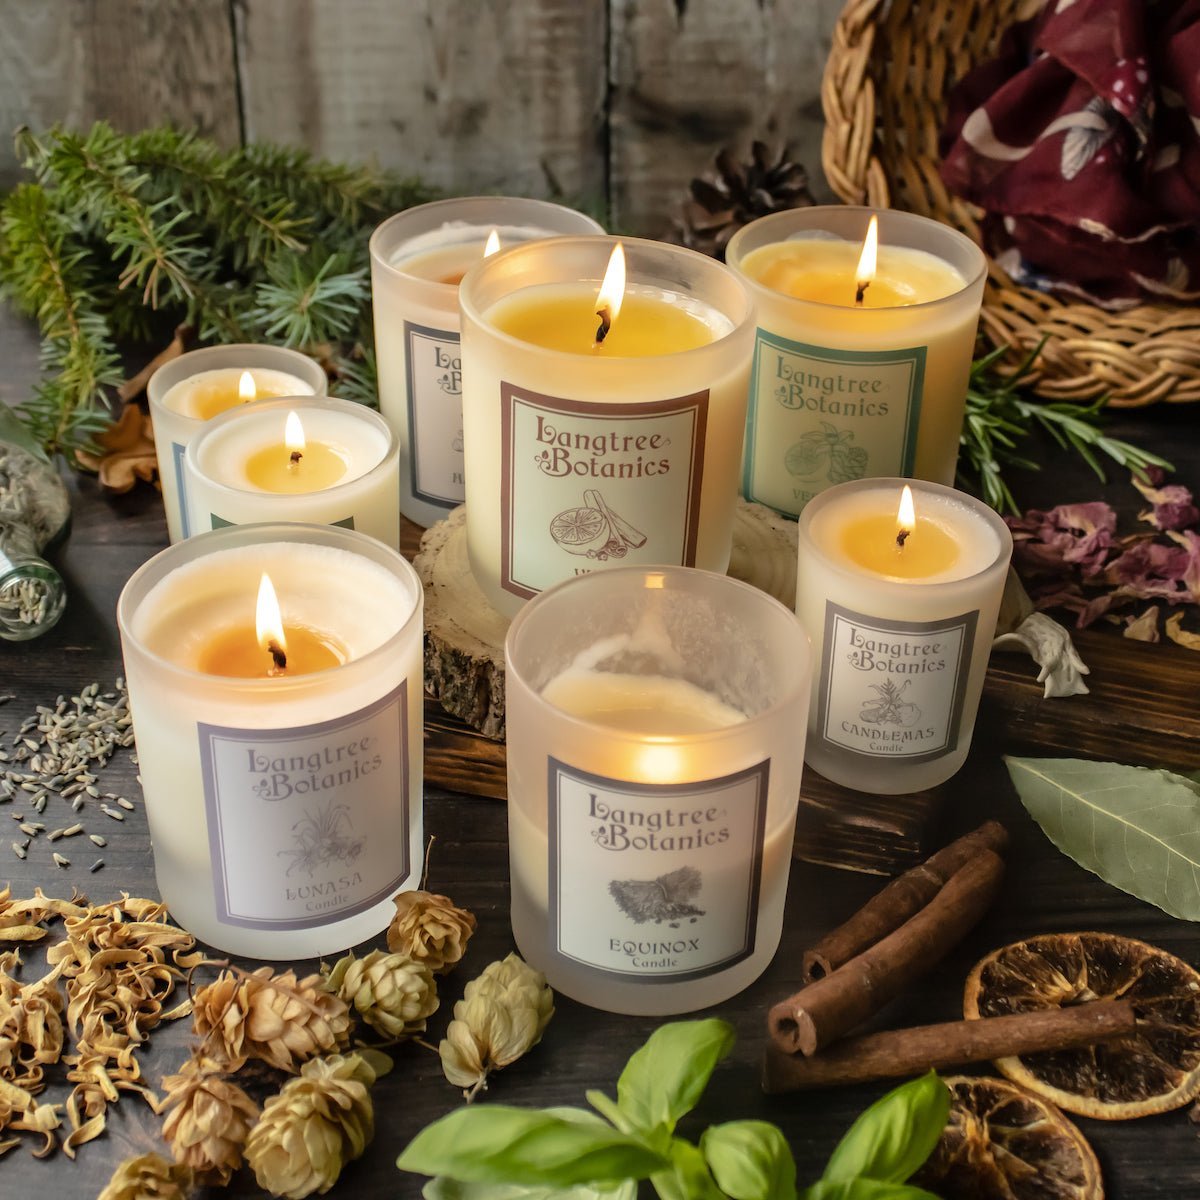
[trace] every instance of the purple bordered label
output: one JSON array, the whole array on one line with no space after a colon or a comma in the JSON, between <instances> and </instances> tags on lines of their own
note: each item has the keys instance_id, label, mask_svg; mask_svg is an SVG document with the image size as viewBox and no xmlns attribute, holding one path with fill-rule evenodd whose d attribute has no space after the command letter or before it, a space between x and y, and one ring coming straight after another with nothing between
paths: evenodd
<instances>
[{"instance_id":1,"label":"purple bordered label","mask_svg":"<svg viewBox=\"0 0 1200 1200\"><path fill-rule=\"evenodd\" d=\"M412 487L414 498L449 509L462 503L465 498L460 336L458 332L427 327L405 320L403 327L406 367L407 404Z\"/></svg>"},{"instance_id":2,"label":"purple bordered label","mask_svg":"<svg viewBox=\"0 0 1200 1200\"><path fill-rule=\"evenodd\" d=\"M624 982L653 984L698 979L727 969L754 952L761 885L770 761L712 780L663 785L624 782L586 772L550 757L548 792L550 946L561 957Z\"/></svg>"},{"instance_id":3,"label":"purple bordered label","mask_svg":"<svg viewBox=\"0 0 1200 1200\"><path fill-rule=\"evenodd\" d=\"M255 929L301 929L335 923L368 909L394 893L410 873L408 705L407 679L388 695L353 713L319 724L278 729L246 729L197 724L217 916L221 923Z\"/></svg>"}]
</instances>

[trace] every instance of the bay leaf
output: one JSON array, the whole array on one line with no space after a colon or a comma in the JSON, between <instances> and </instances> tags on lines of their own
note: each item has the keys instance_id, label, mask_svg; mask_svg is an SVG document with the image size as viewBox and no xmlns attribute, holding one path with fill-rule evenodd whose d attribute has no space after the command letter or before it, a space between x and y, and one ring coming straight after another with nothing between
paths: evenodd
<instances>
[{"instance_id":1,"label":"bay leaf","mask_svg":"<svg viewBox=\"0 0 1200 1200\"><path fill-rule=\"evenodd\" d=\"M1166 770L1074 759L1033 759L1007 756L1005 762L1023 804L1057 848L1080 865L1112 885L1185 920L1200 921L1200 788L1195 780Z\"/></svg>"}]
</instances>

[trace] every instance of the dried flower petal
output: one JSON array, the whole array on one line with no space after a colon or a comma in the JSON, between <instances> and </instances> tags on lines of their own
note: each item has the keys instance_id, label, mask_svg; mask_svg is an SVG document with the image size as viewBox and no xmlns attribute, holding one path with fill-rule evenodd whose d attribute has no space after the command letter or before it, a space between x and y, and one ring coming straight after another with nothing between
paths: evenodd
<instances>
[{"instance_id":1,"label":"dried flower petal","mask_svg":"<svg viewBox=\"0 0 1200 1200\"><path fill-rule=\"evenodd\" d=\"M335 965L327 980L328 987L354 1008L367 1024L388 1039L395 1040L413 1036L425 1030L427 1018L435 1012L439 1003L432 974L428 967L414 962L403 955L374 950L360 960L348 953Z\"/></svg>"},{"instance_id":2,"label":"dried flower petal","mask_svg":"<svg viewBox=\"0 0 1200 1200\"><path fill-rule=\"evenodd\" d=\"M1185 613L1177 612L1167 618L1165 625L1166 632L1170 640L1191 650L1200 650L1200 634L1183 629L1182 624Z\"/></svg>"},{"instance_id":3,"label":"dried flower petal","mask_svg":"<svg viewBox=\"0 0 1200 1200\"><path fill-rule=\"evenodd\" d=\"M96 1200L185 1200L192 1185L191 1172L185 1167L169 1162L157 1154L149 1153L124 1160L116 1169Z\"/></svg>"},{"instance_id":4,"label":"dried flower petal","mask_svg":"<svg viewBox=\"0 0 1200 1200\"><path fill-rule=\"evenodd\" d=\"M467 984L463 998L455 1006L453 1019L439 1048L444 1074L450 1082L467 1089L468 1101L484 1086L489 1074L511 1063L537 1044L554 1011L552 990L547 986L544 975L530 967L515 953L488 966L482 974Z\"/></svg>"},{"instance_id":5,"label":"dried flower petal","mask_svg":"<svg viewBox=\"0 0 1200 1200\"><path fill-rule=\"evenodd\" d=\"M239 1086L223 1077L211 1060L191 1059L180 1073L163 1078L163 1086L167 1093L162 1134L170 1145L176 1161L186 1166L203 1182L225 1184L241 1165L243 1148L250 1130L260 1116L259 1108Z\"/></svg>"},{"instance_id":6,"label":"dried flower petal","mask_svg":"<svg viewBox=\"0 0 1200 1200\"><path fill-rule=\"evenodd\" d=\"M470 911L456 907L448 897L420 890L401 893L394 897L396 912L387 932L387 948L426 966L436 974L444 974L460 961L476 926L476 918Z\"/></svg>"},{"instance_id":7,"label":"dried flower petal","mask_svg":"<svg viewBox=\"0 0 1200 1200\"><path fill-rule=\"evenodd\" d=\"M299 1077L289 1080L278 1094L267 1101L260 1119L251 1131L245 1149L246 1162L253 1168L258 1185L275 1195L297 1200L317 1192L326 1193L338 1179L344 1164L360 1156L373 1136L373 1105L368 1089L377 1076L371 1065L356 1053L311 1060L302 1066Z\"/></svg>"},{"instance_id":8,"label":"dried flower petal","mask_svg":"<svg viewBox=\"0 0 1200 1200\"><path fill-rule=\"evenodd\" d=\"M1123 631L1123 636L1129 639L1150 642L1158 642L1160 638L1158 627L1158 608L1152 605L1146 609L1138 617L1129 619Z\"/></svg>"},{"instance_id":9,"label":"dried flower petal","mask_svg":"<svg viewBox=\"0 0 1200 1200\"><path fill-rule=\"evenodd\" d=\"M1140 514L1138 518L1161 530L1181 530L1200 523L1200 511L1195 504L1192 492L1182 485L1176 484L1161 486L1164 474L1160 469L1154 469L1147 483L1134 476L1131 482L1154 507Z\"/></svg>"},{"instance_id":10,"label":"dried flower petal","mask_svg":"<svg viewBox=\"0 0 1200 1200\"><path fill-rule=\"evenodd\" d=\"M1032 574L1059 573L1065 563L1077 566L1085 579L1102 570L1112 544L1117 522L1116 512L1102 501L1058 506L1046 512L1031 509L1024 517L1007 519L1014 536L1014 559Z\"/></svg>"}]
</instances>

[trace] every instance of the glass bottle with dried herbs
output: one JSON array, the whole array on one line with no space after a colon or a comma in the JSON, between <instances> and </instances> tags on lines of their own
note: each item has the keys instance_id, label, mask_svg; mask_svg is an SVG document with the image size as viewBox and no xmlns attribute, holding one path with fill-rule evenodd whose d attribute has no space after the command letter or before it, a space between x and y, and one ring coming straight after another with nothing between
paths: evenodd
<instances>
[{"instance_id":1,"label":"glass bottle with dried herbs","mask_svg":"<svg viewBox=\"0 0 1200 1200\"><path fill-rule=\"evenodd\" d=\"M65 538L69 528L70 508L68 493L55 468L31 445L21 426L4 406L0 404L0 639L18 641L33 638L49 630L58 620L66 605L66 586L60 575L42 555Z\"/></svg>"}]
</instances>

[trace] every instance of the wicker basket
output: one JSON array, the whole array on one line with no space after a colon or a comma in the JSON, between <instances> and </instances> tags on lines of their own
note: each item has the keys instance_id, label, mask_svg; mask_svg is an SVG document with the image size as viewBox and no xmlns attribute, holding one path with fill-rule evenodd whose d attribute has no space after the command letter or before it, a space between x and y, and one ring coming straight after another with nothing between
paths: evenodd
<instances>
[{"instance_id":1,"label":"wicker basket","mask_svg":"<svg viewBox=\"0 0 1200 1200\"><path fill-rule=\"evenodd\" d=\"M1006 27L1040 9L1042 0L849 0L836 26L821 89L826 128L821 155L827 180L845 202L883 207L893 206L946 221L980 242L979 209L948 193L939 176L938 137L944 121L946 93L974 64L993 53ZM993 344L1014 346L1013 362L1046 337L1034 384L1037 394L1049 399L1084 401L1106 395L1111 406L1135 407L1158 401L1200 401L1200 308L1150 303L1117 314L1017 286L991 261L980 331Z\"/></svg>"}]
</instances>

